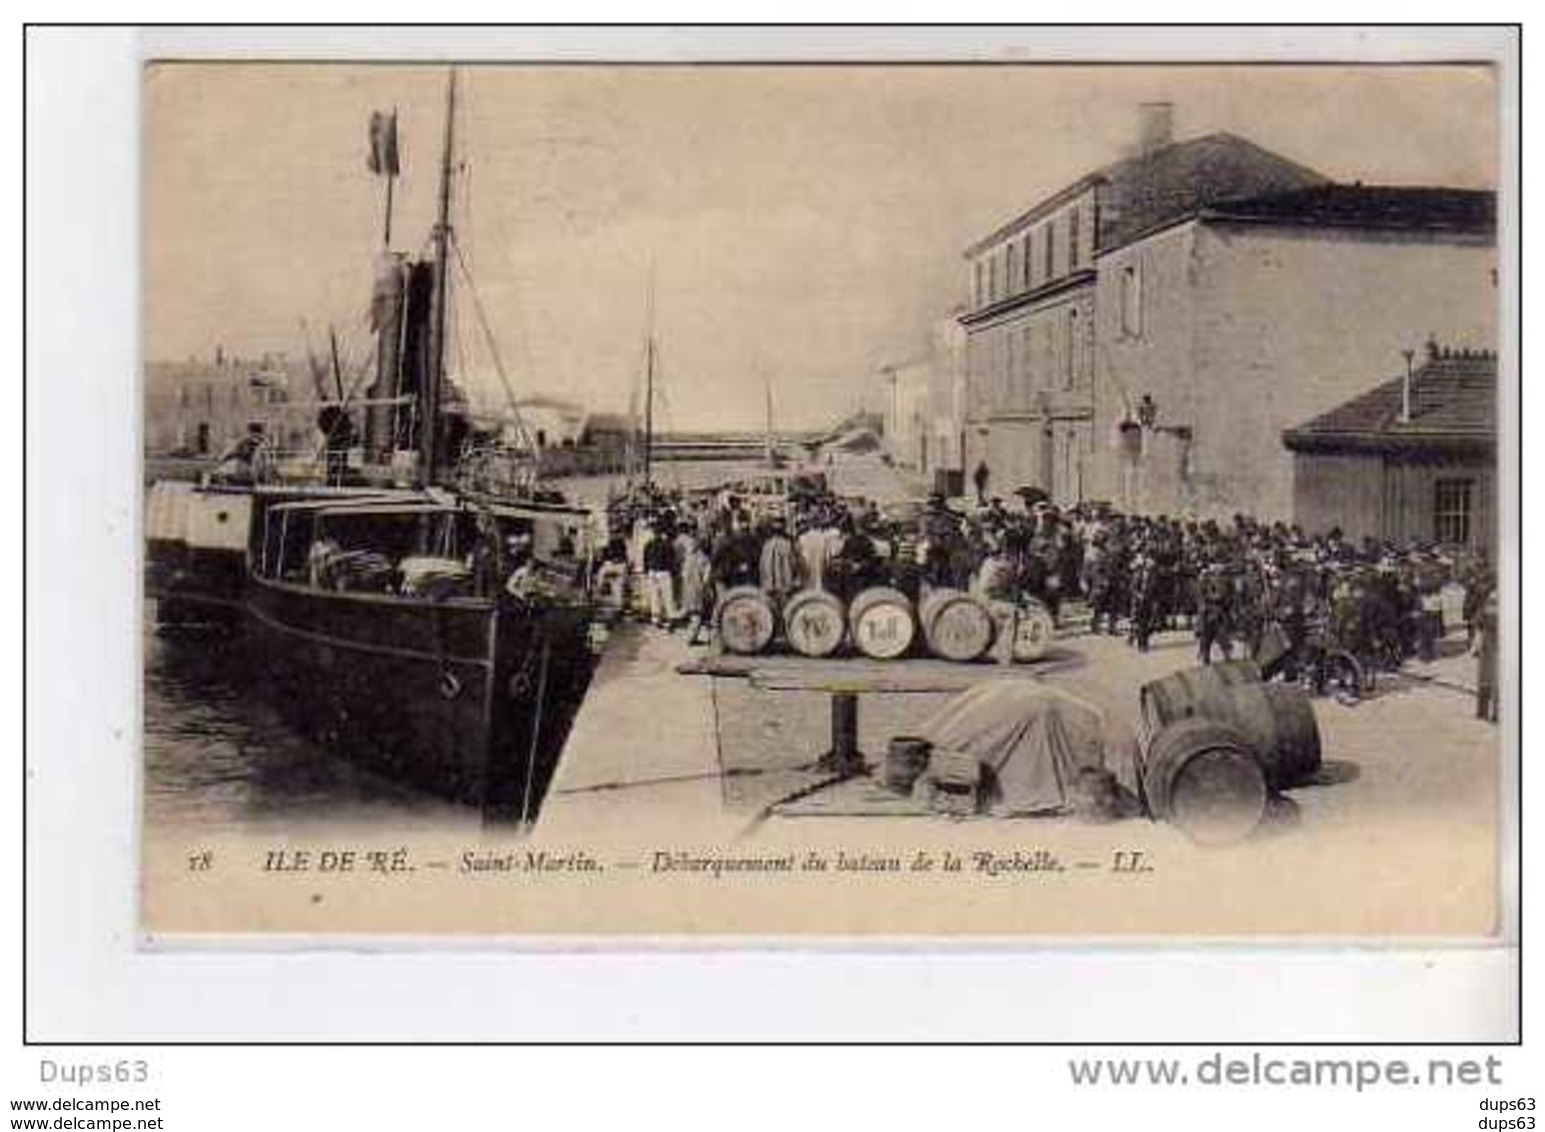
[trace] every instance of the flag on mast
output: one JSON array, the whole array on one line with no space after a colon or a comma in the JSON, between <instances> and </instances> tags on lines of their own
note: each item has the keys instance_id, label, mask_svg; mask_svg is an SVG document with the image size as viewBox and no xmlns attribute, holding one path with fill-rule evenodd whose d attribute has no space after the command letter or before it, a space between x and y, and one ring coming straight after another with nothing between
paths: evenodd
<instances>
[{"instance_id":1,"label":"flag on mast","mask_svg":"<svg viewBox=\"0 0 1545 1132\"><path fill-rule=\"evenodd\" d=\"M400 169L399 164L397 134L397 115L395 110L389 113L378 111L372 112L369 125L369 153L366 164L372 173L392 177L398 176Z\"/></svg>"}]
</instances>

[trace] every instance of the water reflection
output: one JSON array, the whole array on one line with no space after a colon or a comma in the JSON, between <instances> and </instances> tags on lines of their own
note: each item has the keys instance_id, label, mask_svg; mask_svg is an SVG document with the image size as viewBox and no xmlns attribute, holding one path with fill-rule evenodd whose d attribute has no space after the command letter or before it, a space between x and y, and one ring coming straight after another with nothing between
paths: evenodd
<instances>
[{"instance_id":1,"label":"water reflection","mask_svg":"<svg viewBox=\"0 0 1545 1132\"><path fill-rule=\"evenodd\" d=\"M476 821L476 811L427 796L358 767L293 734L253 690L255 682L240 639L201 636L165 636L149 630L145 640L145 821L152 828L199 826L242 827L263 822L437 824Z\"/></svg>"}]
</instances>

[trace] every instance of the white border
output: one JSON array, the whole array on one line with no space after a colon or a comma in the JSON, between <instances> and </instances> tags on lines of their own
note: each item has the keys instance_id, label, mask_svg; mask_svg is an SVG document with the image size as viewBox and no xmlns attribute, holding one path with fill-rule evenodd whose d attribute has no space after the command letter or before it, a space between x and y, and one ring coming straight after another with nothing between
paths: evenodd
<instances>
[{"instance_id":1,"label":"white border","mask_svg":"<svg viewBox=\"0 0 1545 1132\"><path fill-rule=\"evenodd\" d=\"M1214 60L1278 57L1306 60L1496 59L1505 64L1504 107L1510 107L1519 72L1510 33L1499 29L851 29L326 29L36 30L29 38L28 488L30 881L28 915L30 1030L34 1040L942 1040L1505 1041L1515 1033L1516 949L1511 947L1092 950L1028 943L1027 949L843 950L554 953L385 952L383 941L357 942L363 952L153 953L135 948L136 894L125 881L137 860L139 694L138 597L139 437L138 296L139 65L159 57L287 58L717 60L991 59ZM1503 298L1513 310L1517 273L1511 253L1519 215L1510 191L1517 157L1511 111L1504 118ZM1511 484L1516 418L1503 431L1501 482ZM1517 343L1507 319L1503 373L1516 372ZM1512 505L1504 507L1503 545L1518 545ZM1516 781L1511 760L1501 788L1511 799ZM1504 939L1518 937L1510 907Z\"/></svg>"}]
</instances>

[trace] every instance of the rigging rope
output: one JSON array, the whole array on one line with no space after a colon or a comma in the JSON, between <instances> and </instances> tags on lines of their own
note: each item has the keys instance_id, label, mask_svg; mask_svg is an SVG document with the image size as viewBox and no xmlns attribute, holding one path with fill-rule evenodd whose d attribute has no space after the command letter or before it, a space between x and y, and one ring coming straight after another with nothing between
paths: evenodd
<instances>
[{"instance_id":1,"label":"rigging rope","mask_svg":"<svg viewBox=\"0 0 1545 1132\"><path fill-rule=\"evenodd\" d=\"M472 301L473 310L483 334L512 416L518 442L534 454L535 446L520 413L514 392L478 292L468 270L459 240L453 236L449 242L454 252Z\"/></svg>"}]
</instances>

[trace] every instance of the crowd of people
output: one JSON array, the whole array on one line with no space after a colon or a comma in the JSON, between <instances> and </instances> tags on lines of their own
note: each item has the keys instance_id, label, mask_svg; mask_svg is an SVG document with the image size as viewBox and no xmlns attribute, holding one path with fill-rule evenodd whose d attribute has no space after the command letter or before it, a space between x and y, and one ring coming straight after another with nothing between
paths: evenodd
<instances>
[{"instance_id":1,"label":"crowd of people","mask_svg":"<svg viewBox=\"0 0 1545 1132\"><path fill-rule=\"evenodd\" d=\"M1433 657L1443 632L1443 591L1453 583L1463 587L1463 618L1473 642L1481 632L1496 581L1484 556L1451 554L1434 545L1352 541L1339 530L1310 534L1293 525L1236 515L1229 521L1123 514L1099 503L1060 508L1030 492L1013 508L998 497L965 509L938 496L908 511L882 511L872 500L839 498L822 489L795 493L771 511L729 491L695 494L651 488L613 504L610 542L599 557L596 582L618 609L626 608L629 584L643 583L650 619L665 626L687 625L695 642L709 625L715 596L734 586L759 586L778 605L800 588L824 588L847 601L869 586L891 586L920 601L935 587L963 588L996 603L1038 602L1060 621L1070 600L1088 607L1088 633L1122 635L1135 649L1148 650L1156 633L1180 628L1194 634L1198 663L1239 655L1280 657L1289 666L1309 666L1335 649L1375 669L1397 666L1411 656Z\"/></svg>"}]
</instances>

